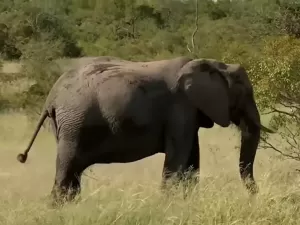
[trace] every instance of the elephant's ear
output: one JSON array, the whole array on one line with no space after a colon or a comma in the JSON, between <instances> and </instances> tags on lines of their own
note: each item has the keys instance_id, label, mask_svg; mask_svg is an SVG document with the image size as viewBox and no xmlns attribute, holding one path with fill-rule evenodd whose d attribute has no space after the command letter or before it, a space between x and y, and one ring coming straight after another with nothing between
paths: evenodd
<instances>
[{"instance_id":1,"label":"elephant's ear","mask_svg":"<svg viewBox=\"0 0 300 225\"><path fill-rule=\"evenodd\" d=\"M220 70L212 64L208 60L202 59L199 59L188 62L179 72L179 86L181 90L185 93L192 104L204 113L220 126L225 127L229 126L230 122L229 107L229 90L228 83Z\"/></svg>"}]
</instances>

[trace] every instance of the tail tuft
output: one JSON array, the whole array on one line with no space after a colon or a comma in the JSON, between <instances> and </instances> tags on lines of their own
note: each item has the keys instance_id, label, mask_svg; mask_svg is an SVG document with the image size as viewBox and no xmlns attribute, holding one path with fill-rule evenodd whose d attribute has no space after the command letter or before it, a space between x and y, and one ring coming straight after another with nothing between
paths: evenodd
<instances>
[{"instance_id":1,"label":"tail tuft","mask_svg":"<svg viewBox=\"0 0 300 225\"><path fill-rule=\"evenodd\" d=\"M23 154L18 154L17 159L19 162L24 163L26 162L28 154L27 156L27 153Z\"/></svg>"}]
</instances>

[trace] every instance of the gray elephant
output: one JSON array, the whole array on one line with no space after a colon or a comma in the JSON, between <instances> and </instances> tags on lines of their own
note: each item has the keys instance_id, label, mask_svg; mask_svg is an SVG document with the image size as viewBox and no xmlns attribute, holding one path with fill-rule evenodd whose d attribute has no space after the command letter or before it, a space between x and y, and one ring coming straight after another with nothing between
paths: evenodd
<instances>
[{"instance_id":1,"label":"gray elephant","mask_svg":"<svg viewBox=\"0 0 300 225\"><path fill-rule=\"evenodd\" d=\"M35 132L25 152L17 157L20 162L24 163L36 136L45 119L50 118L57 144L56 172L54 185L51 194L55 200L67 199L72 200L80 191L80 176L87 167L97 163L123 163L132 162L159 153L165 153L165 159L163 167L163 184L174 175L182 178L185 171L190 170L195 174L199 169L199 150L198 131L200 127L211 128L215 123L223 127L228 127L231 122L240 127L242 133L240 159L240 175L250 193L257 193L257 188L253 175L253 165L260 136L261 128L267 132L273 132L260 124L260 117L253 94L253 89L244 68L240 65L226 64L210 59L193 59L186 57L178 57L173 59L144 62L132 62L115 58L103 58L93 61L86 65L69 71L63 74L54 85L48 96ZM250 182L245 182L248 176Z\"/></svg>"}]
</instances>

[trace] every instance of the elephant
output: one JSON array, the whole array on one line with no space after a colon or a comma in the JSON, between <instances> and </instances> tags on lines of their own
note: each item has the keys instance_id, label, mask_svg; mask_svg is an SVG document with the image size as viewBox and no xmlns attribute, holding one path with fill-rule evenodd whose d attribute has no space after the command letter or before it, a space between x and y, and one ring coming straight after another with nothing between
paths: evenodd
<instances>
[{"instance_id":1,"label":"elephant","mask_svg":"<svg viewBox=\"0 0 300 225\"><path fill-rule=\"evenodd\" d=\"M162 175L162 185L172 178L176 177L182 180L187 169L194 174L199 173L200 165L198 128L211 128L216 124L222 127L227 127L231 124L236 125L241 131L241 144L239 164L239 170L241 178L247 190L252 194L258 193L258 189L253 173L253 165L260 138L261 130L270 133L275 132L261 124L260 117L256 104L253 87L249 79L245 68L239 64L228 64L214 59L179 56L174 58L152 61L129 61L118 58L101 58L63 73L53 86L48 95L35 131L26 150L16 158L23 164L27 159L28 153L45 119L49 117L57 145L56 170L54 183L51 192L52 199L58 201L64 198L67 202L72 200L81 192L81 175L86 168L95 164L125 163L132 162L151 156L157 153L165 153Z\"/></svg>"}]
</instances>

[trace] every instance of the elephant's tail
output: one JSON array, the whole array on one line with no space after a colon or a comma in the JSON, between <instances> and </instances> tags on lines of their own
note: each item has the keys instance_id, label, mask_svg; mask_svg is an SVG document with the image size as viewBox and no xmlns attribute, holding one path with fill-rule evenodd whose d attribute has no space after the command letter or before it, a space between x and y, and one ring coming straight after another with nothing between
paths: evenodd
<instances>
[{"instance_id":1,"label":"elephant's tail","mask_svg":"<svg viewBox=\"0 0 300 225\"><path fill-rule=\"evenodd\" d=\"M45 109L40 117L38 124L28 146L24 152L22 155L22 153L18 154L17 159L19 162L24 163L25 163L27 159L28 153L29 152L34 141L40 129L48 115L49 115L47 110L46 111Z\"/></svg>"}]
</instances>

